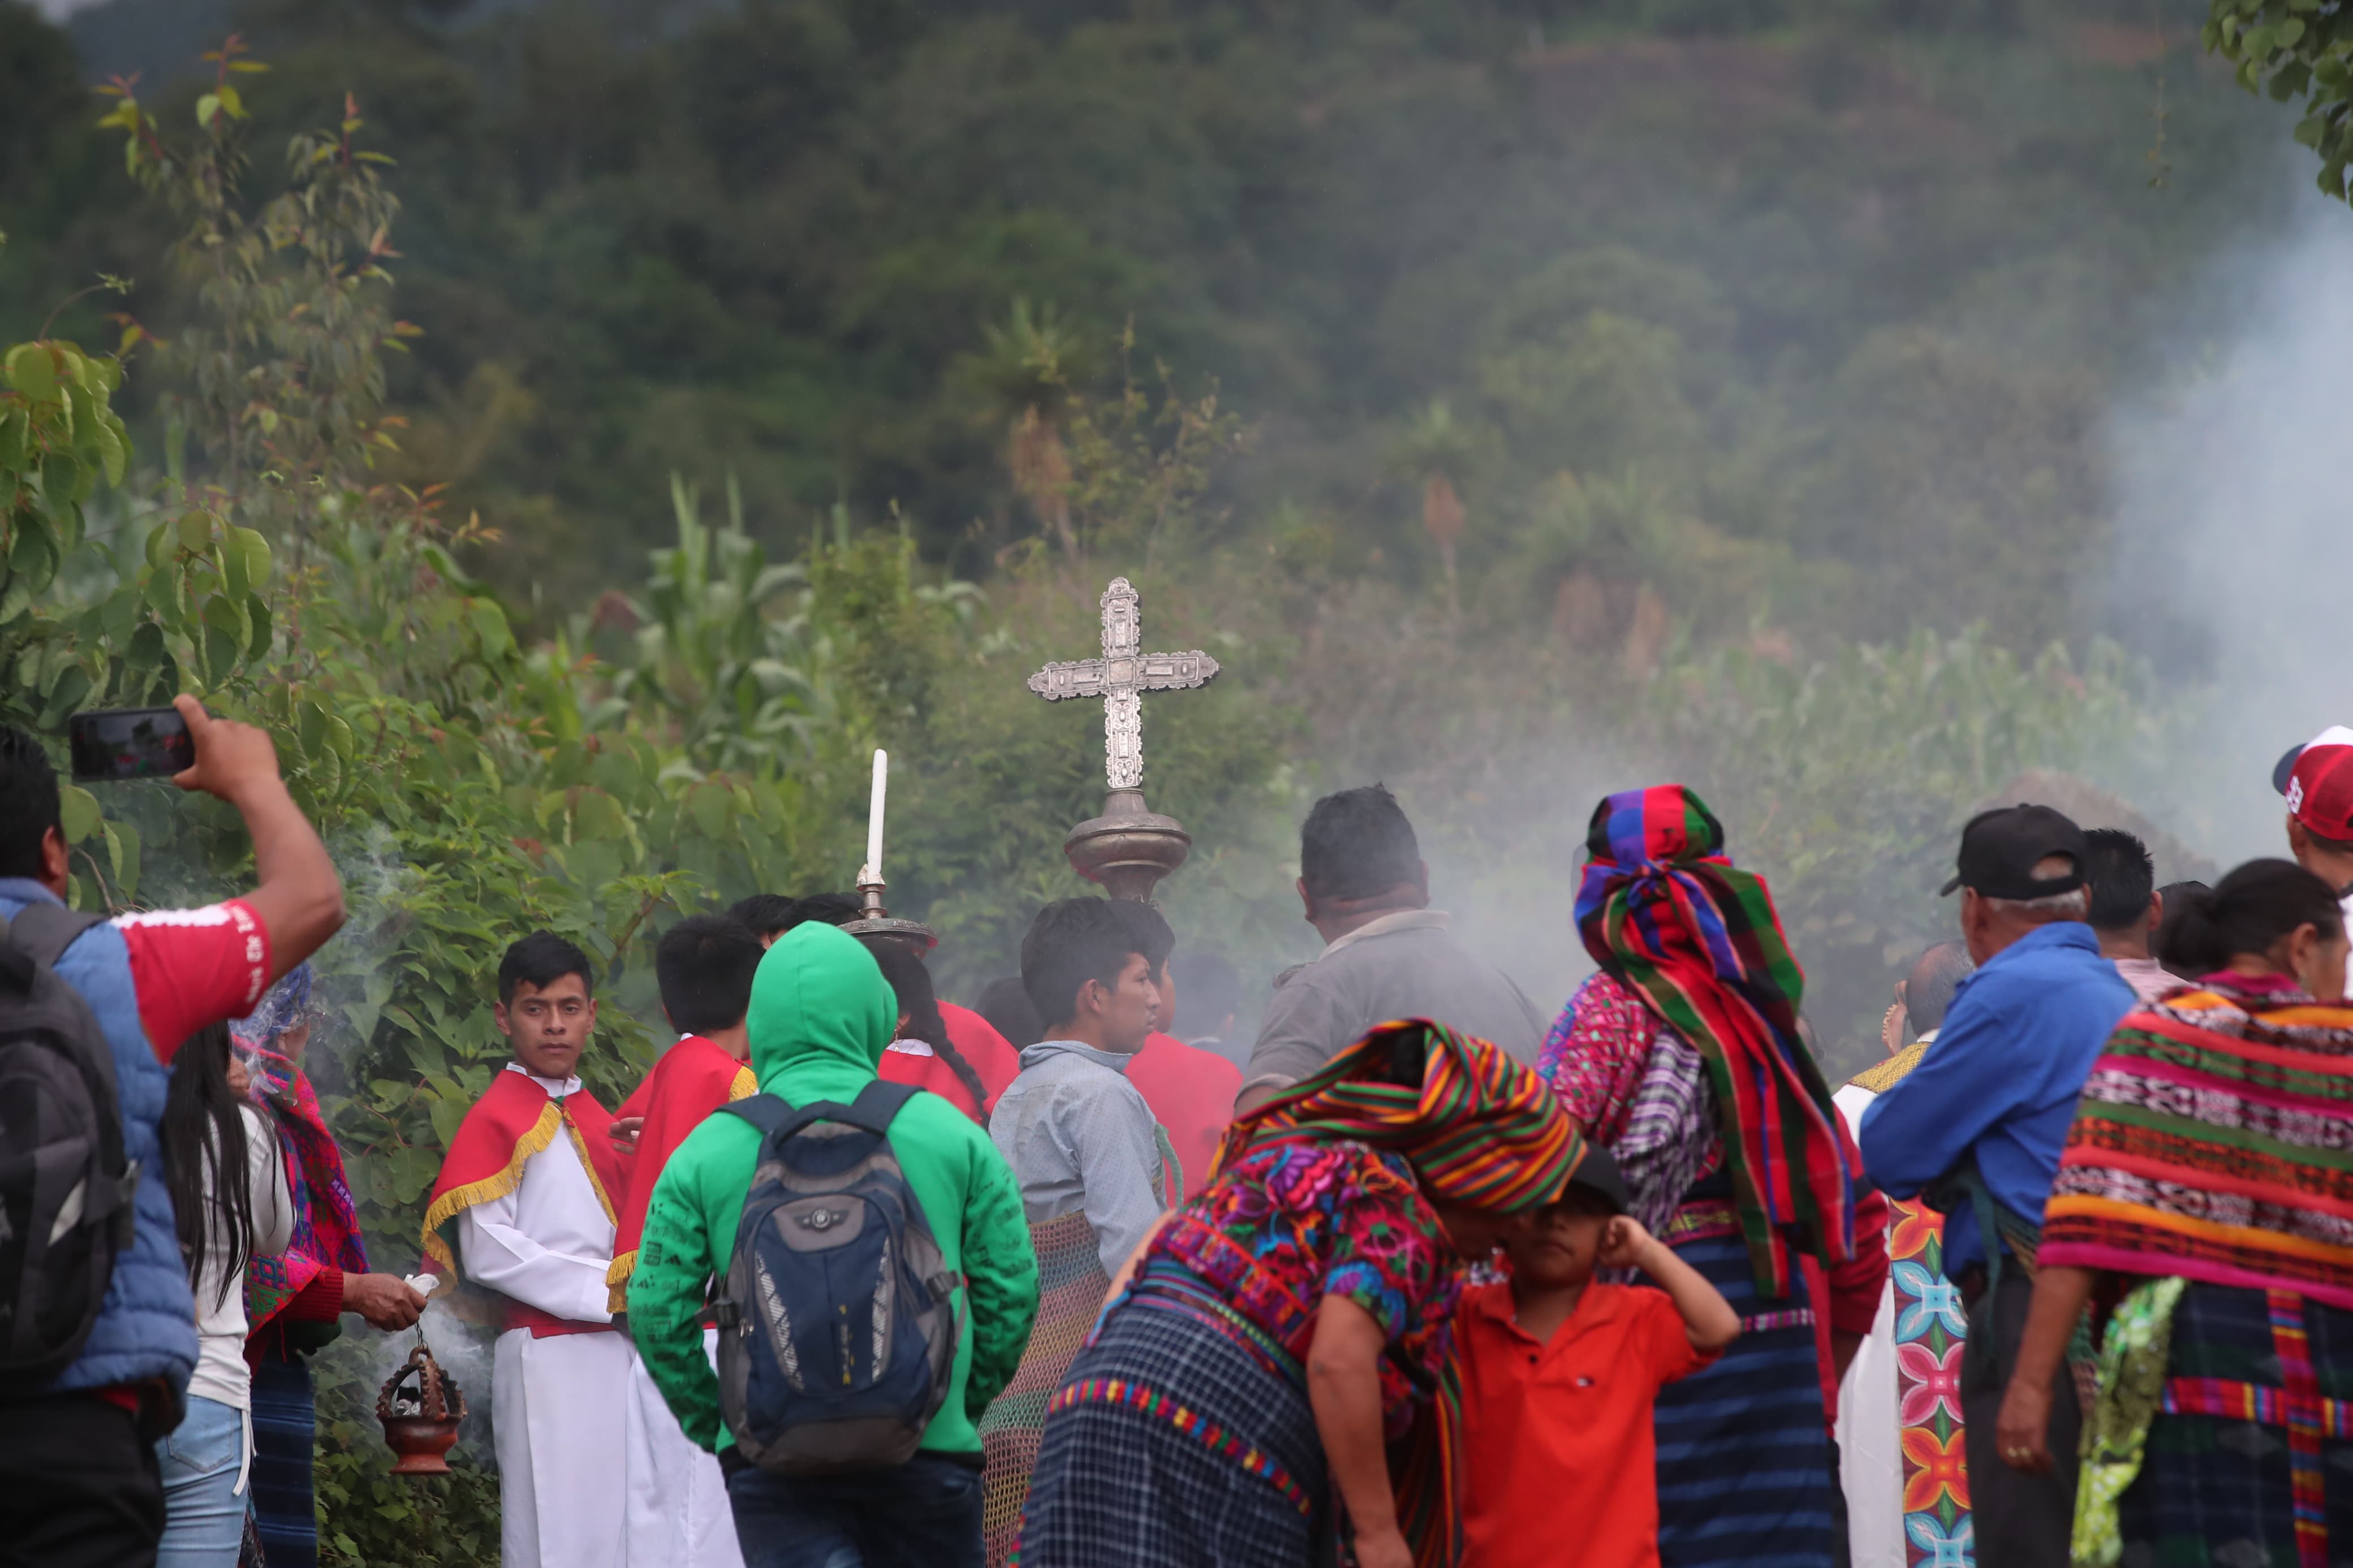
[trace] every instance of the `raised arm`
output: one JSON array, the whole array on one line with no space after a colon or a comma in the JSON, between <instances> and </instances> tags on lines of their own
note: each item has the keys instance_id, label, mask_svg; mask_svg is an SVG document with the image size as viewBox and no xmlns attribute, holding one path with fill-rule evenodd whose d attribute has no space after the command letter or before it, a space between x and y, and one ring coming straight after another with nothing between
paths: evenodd
<instances>
[{"instance_id":1,"label":"raised arm","mask_svg":"<svg viewBox=\"0 0 2353 1568\"><path fill-rule=\"evenodd\" d=\"M235 806L243 819L253 845L259 885L242 899L261 920L269 936L269 980L273 982L316 952L344 923L345 912L340 877L319 836L286 790L269 735L255 726L210 717L196 698L183 694L173 704L188 725L196 762L173 780L183 789L211 794Z\"/></svg>"},{"instance_id":2,"label":"raised arm","mask_svg":"<svg viewBox=\"0 0 2353 1568\"><path fill-rule=\"evenodd\" d=\"M2007 1013L1990 1006L1972 1005L1979 993L1965 992L1947 1017L1943 1032L1910 1074L1874 1100L1863 1113L1859 1144L1871 1180L1889 1197L1912 1198L1952 1170L1984 1132L2004 1118L2019 1102L2020 1092L2032 1079L2013 1061L2015 1034Z\"/></svg>"},{"instance_id":3,"label":"raised arm","mask_svg":"<svg viewBox=\"0 0 2353 1568\"><path fill-rule=\"evenodd\" d=\"M1715 1286L1630 1216L1620 1215L1610 1221L1596 1262L1604 1268L1639 1268L1665 1289L1683 1321L1689 1341L1699 1351L1714 1352L1729 1344L1740 1332L1740 1319Z\"/></svg>"}]
</instances>

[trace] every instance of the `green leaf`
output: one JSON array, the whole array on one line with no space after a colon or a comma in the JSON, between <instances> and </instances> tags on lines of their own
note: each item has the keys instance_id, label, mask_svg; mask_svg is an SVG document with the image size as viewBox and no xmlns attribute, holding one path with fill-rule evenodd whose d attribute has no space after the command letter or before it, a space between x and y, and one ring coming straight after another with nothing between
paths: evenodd
<instances>
[{"instance_id":1,"label":"green leaf","mask_svg":"<svg viewBox=\"0 0 2353 1568\"><path fill-rule=\"evenodd\" d=\"M329 716L325 709L314 700L306 700L298 707L296 718L297 737L306 756L316 758L325 747Z\"/></svg>"},{"instance_id":2,"label":"green leaf","mask_svg":"<svg viewBox=\"0 0 2353 1568\"><path fill-rule=\"evenodd\" d=\"M75 784L68 784L60 785L60 827L68 844L79 844L98 828L102 817L98 801L90 792Z\"/></svg>"},{"instance_id":3,"label":"green leaf","mask_svg":"<svg viewBox=\"0 0 2353 1568\"><path fill-rule=\"evenodd\" d=\"M484 658L492 660L503 658L513 650L514 643L506 617L496 603L487 598L479 597L469 600L470 616Z\"/></svg>"},{"instance_id":4,"label":"green leaf","mask_svg":"<svg viewBox=\"0 0 2353 1568\"><path fill-rule=\"evenodd\" d=\"M83 465L69 453L52 452L44 458L40 466L41 486L43 496L52 507L84 499L88 476Z\"/></svg>"},{"instance_id":5,"label":"green leaf","mask_svg":"<svg viewBox=\"0 0 2353 1568\"><path fill-rule=\"evenodd\" d=\"M110 854L114 859L117 879L117 891L125 900L135 897L141 875L142 841L135 826L127 820L111 820L104 826L109 838Z\"/></svg>"},{"instance_id":6,"label":"green leaf","mask_svg":"<svg viewBox=\"0 0 2353 1568\"><path fill-rule=\"evenodd\" d=\"M258 594L248 594L246 603L247 616L251 631L247 649L247 658L249 662L260 662L269 654L272 637L272 616L268 605Z\"/></svg>"},{"instance_id":7,"label":"green leaf","mask_svg":"<svg viewBox=\"0 0 2353 1568\"><path fill-rule=\"evenodd\" d=\"M177 522L177 542L182 549L193 553L206 552L213 538L213 517L207 512L192 510L182 515Z\"/></svg>"},{"instance_id":8,"label":"green leaf","mask_svg":"<svg viewBox=\"0 0 2353 1568\"><path fill-rule=\"evenodd\" d=\"M119 486L126 470L129 455L128 447L108 421L98 421L94 426L94 442L100 454L106 480L110 487Z\"/></svg>"},{"instance_id":9,"label":"green leaf","mask_svg":"<svg viewBox=\"0 0 2353 1568\"><path fill-rule=\"evenodd\" d=\"M195 121L200 129L209 129L222 106L220 97L213 92L199 96L195 107Z\"/></svg>"},{"instance_id":10,"label":"green leaf","mask_svg":"<svg viewBox=\"0 0 2353 1568\"><path fill-rule=\"evenodd\" d=\"M242 602L216 593L207 596L203 611L203 620L208 630L217 630L227 639L233 651L232 658L241 653L249 639L250 626Z\"/></svg>"},{"instance_id":11,"label":"green leaf","mask_svg":"<svg viewBox=\"0 0 2353 1568\"><path fill-rule=\"evenodd\" d=\"M2306 23L2297 17L2292 16L2274 26L2273 36L2280 47L2293 47L2300 41L2306 31Z\"/></svg>"},{"instance_id":12,"label":"green leaf","mask_svg":"<svg viewBox=\"0 0 2353 1568\"><path fill-rule=\"evenodd\" d=\"M8 410L0 412L0 471L12 471L21 468L25 460L29 431L29 415L25 412Z\"/></svg>"},{"instance_id":13,"label":"green leaf","mask_svg":"<svg viewBox=\"0 0 2353 1568\"><path fill-rule=\"evenodd\" d=\"M250 528L234 527L229 531L229 542L244 554L244 568L249 588L258 588L268 580L271 561L271 553L267 541L261 533Z\"/></svg>"},{"instance_id":14,"label":"green leaf","mask_svg":"<svg viewBox=\"0 0 2353 1568\"><path fill-rule=\"evenodd\" d=\"M223 590L231 598L241 602L251 589L247 575L244 552L231 540L227 540L216 552L216 563L221 574Z\"/></svg>"},{"instance_id":15,"label":"green leaf","mask_svg":"<svg viewBox=\"0 0 2353 1568\"><path fill-rule=\"evenodd\" d=\"M55 400L58 391L55 366L48 345L38 342L21 343L10 351L5 360L5 373L9 384L30 402L39 404Z\"/></svg>"},{"instance_id":16,"label":"green leaf","mask_svg":"<svg viewBox=\"0 0 2353 1568\"><path fill-rule=\"evenodd\" d=\"M208 621L202 628L201 644L201 659L208 684L216 687L225 682L237 668L241 644L239 638Z\"/></svg>"}]
</instances>

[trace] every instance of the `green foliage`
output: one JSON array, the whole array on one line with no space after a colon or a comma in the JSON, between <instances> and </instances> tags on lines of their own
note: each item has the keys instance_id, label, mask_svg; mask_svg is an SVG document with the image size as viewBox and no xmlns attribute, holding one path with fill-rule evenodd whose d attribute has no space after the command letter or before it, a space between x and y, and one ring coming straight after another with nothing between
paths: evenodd
<instances>
[{"instance_id":1,"label":"green foliage","mask_svg":"<svg viewBox=\"0 0 2353 1568\"><path fill-rule=\"evenodd\" d=\"M2212 0L2200 37L2205 47L2234 64L2237 82L2250 91L2262 90L2275 101L2302 100L2306 111L2294 132L2295 141L2312 149L2320 159L2319 189L2340 201L2347 196L2347 167L2353 159L2353 16L2344 5L2319 0Z\"/></svg>"}]
</instances>

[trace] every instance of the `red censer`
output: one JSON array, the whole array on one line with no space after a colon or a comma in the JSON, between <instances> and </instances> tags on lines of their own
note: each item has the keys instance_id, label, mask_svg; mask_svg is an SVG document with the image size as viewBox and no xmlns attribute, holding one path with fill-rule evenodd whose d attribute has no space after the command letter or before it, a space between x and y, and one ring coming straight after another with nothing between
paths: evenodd
<instances>
[{"instance_id":1,"label":"red censer","mask_svg":"<svg viewBox=\"0 0 2353 1568\"><path fill-rule=\"evenodd\" d=\"M448 1474L449 1468L444 1457L454 1445L467 1409L461 1389L442 1369L421 1337L406 1362L381 1388L375 1410L383 1425L387 1444L398 1457L393 1474L419 1476Z\"/></svg>"}]
</instances>

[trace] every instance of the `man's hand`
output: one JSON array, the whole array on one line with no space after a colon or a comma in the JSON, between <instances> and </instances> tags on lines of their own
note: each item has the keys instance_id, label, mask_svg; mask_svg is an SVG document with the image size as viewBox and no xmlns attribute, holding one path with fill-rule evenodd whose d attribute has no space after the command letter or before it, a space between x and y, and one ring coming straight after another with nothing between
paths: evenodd
<instances>
[{"instance_id":1,"label":"man's hand","mask_svg":"<svg viewBox=\"0 0 2353 1568\"><path fill-rule=\"evenodd\" d=\"M2009 1467L2028 1474L2048 1474L2053 1467L2047 1439L2052 1406L2051 1389L2013 1374L2008 1385L1998 1416L1996 1436L2000 1458Z\"/></svg>"},{"instance_id":2,"label":"man's hand","mask_svg":"<svg viewBox=\"0 0 2353 1568\"><path fill-rule=\"evenodd\" d=\"M275 785L282 783L272 741L266 731L245 723L213 718L195 697L182 693L172 704L185 720L195 749L195 764L174 776L174 783L185 791L203 791L234 804L258 785Z\"/></svg>"},{"instance_id":3,"label":"man's hand","mask_svg":"<svg viewBox=\"0 0 2353 1568\"><path fill-rule=\"evenodd\" d=\"M426 1305L426 1297L399 1279L384 1273L345 1274L343 1283L343 1310L357 1313L373 1327L388 1331L405 1329L416 1324Z\"/></svg>"},{"instance_id":4,"label":"man's hand","mask_svg":"<svg viewBox=\"0 0 2353 1568\"><path fill-rule=\"evenodd\" d=\"M608 1140L616 1151L625 1155L632 1155L636 1152L645 1120L643 1116L616 1117L608 1126Z\"/></svg>"}]
</instances>

